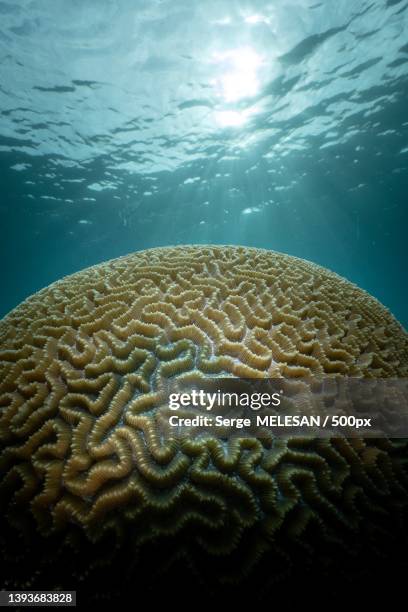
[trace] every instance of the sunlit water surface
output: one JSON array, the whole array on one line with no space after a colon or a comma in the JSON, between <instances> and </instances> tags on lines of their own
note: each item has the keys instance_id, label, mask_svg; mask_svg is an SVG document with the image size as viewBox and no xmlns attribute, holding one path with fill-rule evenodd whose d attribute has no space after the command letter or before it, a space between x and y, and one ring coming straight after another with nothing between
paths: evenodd
<instances>
[{"instance_id":1,"label":"sunlit water surface","mask_svg":"<svg viewBox=\"0 0 408 612\"><path fill-rule=\"evenodd\" d=\"M0 316L31 293L62 276L92 264L139 249L178 243L234 243L274 249L316 261L351 279L384 302L404 324L408 322L406 299L408 148L408 2L404 0L276 0L272 1L110 0L6 0L0 2L0 255L1 261Z\"/></svg>"}]
</instances>

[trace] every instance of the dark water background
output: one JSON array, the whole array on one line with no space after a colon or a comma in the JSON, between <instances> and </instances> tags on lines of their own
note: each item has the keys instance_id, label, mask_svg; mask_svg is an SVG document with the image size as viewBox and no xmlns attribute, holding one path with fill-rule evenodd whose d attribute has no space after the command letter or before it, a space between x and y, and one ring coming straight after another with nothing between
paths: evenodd
<instances>
[{"instance_id":1,"label":"dark water background","mask_svg":"<svg viewBox=\"0 0 408 612\"><path fill-rule=\"evenodd\" d=\"M188 243L242 244L278 250L320 263L353 281L382 301L407 326L406 298L408 151L408 2L404 0L293 0L257 1L123 0L59 0L47 1L11 0L0 3L0 317L30 294L65 275L110 258L153 246Z\"/></svg>"}]
</instances>

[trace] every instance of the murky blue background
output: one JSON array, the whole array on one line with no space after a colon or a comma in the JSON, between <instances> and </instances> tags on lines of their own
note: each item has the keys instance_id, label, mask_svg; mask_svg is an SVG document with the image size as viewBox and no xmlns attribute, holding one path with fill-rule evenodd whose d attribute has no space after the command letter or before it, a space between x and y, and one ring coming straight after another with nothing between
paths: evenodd
<instances>
[{"instance_id":1,"label":"murky blue background","mask_svg":"<svg viewBox=\"0 0 408 612\"><path fill-rule=\"evenodd\" d=\"M280 0L268 1L152 0L11 0L0 2L0 316L33 292L66 274L119 255L153 246L186 243L232 243L270 248L313 260L343 275L379 298L405 325L408 321L406 302L408 147L408 6L407 0Z\"/></svg>"}]
</instances>

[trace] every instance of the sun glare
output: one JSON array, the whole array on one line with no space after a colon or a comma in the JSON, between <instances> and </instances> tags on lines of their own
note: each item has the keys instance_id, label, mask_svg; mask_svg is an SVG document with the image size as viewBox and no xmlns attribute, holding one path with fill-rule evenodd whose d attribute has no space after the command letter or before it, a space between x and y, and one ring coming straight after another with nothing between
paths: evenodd
<instances>
[{"instance_id":1,"label":"sun glare","mask_svg":"<svg viewBox=\"0 0 408 612\"><path fill-rule=\"evenodd\" d=\"M225 102L230 103L235 102L241 99L254 96L259 90L259 82L257 73L258 69L262 62L262 58L252 49L248 47L243 47L219 53L214 54L214 60L219 66L221 74L215 80L218 87L218 92Z\"/></svg>"}]
</instances>

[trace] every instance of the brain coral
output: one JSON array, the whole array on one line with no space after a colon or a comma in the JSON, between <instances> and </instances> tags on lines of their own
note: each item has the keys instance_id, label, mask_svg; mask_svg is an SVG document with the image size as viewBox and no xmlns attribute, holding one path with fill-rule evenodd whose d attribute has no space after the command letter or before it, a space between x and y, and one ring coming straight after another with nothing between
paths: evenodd
<instances>
[{"instance_id":1,"label":"brain coral","mask_svg":"<svg viewBox=\"0 0 408 612\"><path fill-rule=\"evenodd\" d=\"M221 566L224 579L245 575L266 555L270 564L290 558L292 548L304 551L303 560L315 550L356 548L356 533L373 549L405 520L407 507L406 446L404 441L350 439L236 439L225 441L213 438L162 439L155 425L156 392L161 380L195 371L211 376L294 377L325 374L364 377L406 377L408 369L408 344L406 331L378 301L336 274L306 261L271 251L231 246L184 246L146 250L95 266L58 281L25 301L0 322L0 488L3 517L21 532L35 535L37 544L48 539L79 547L82 538L95 544L114 533L113 542L132 543L133 552L148 544L154 551L160 538L171 544L166 552L196 560L211 559L212 568Z\"/></svg>"}]
</instances>

